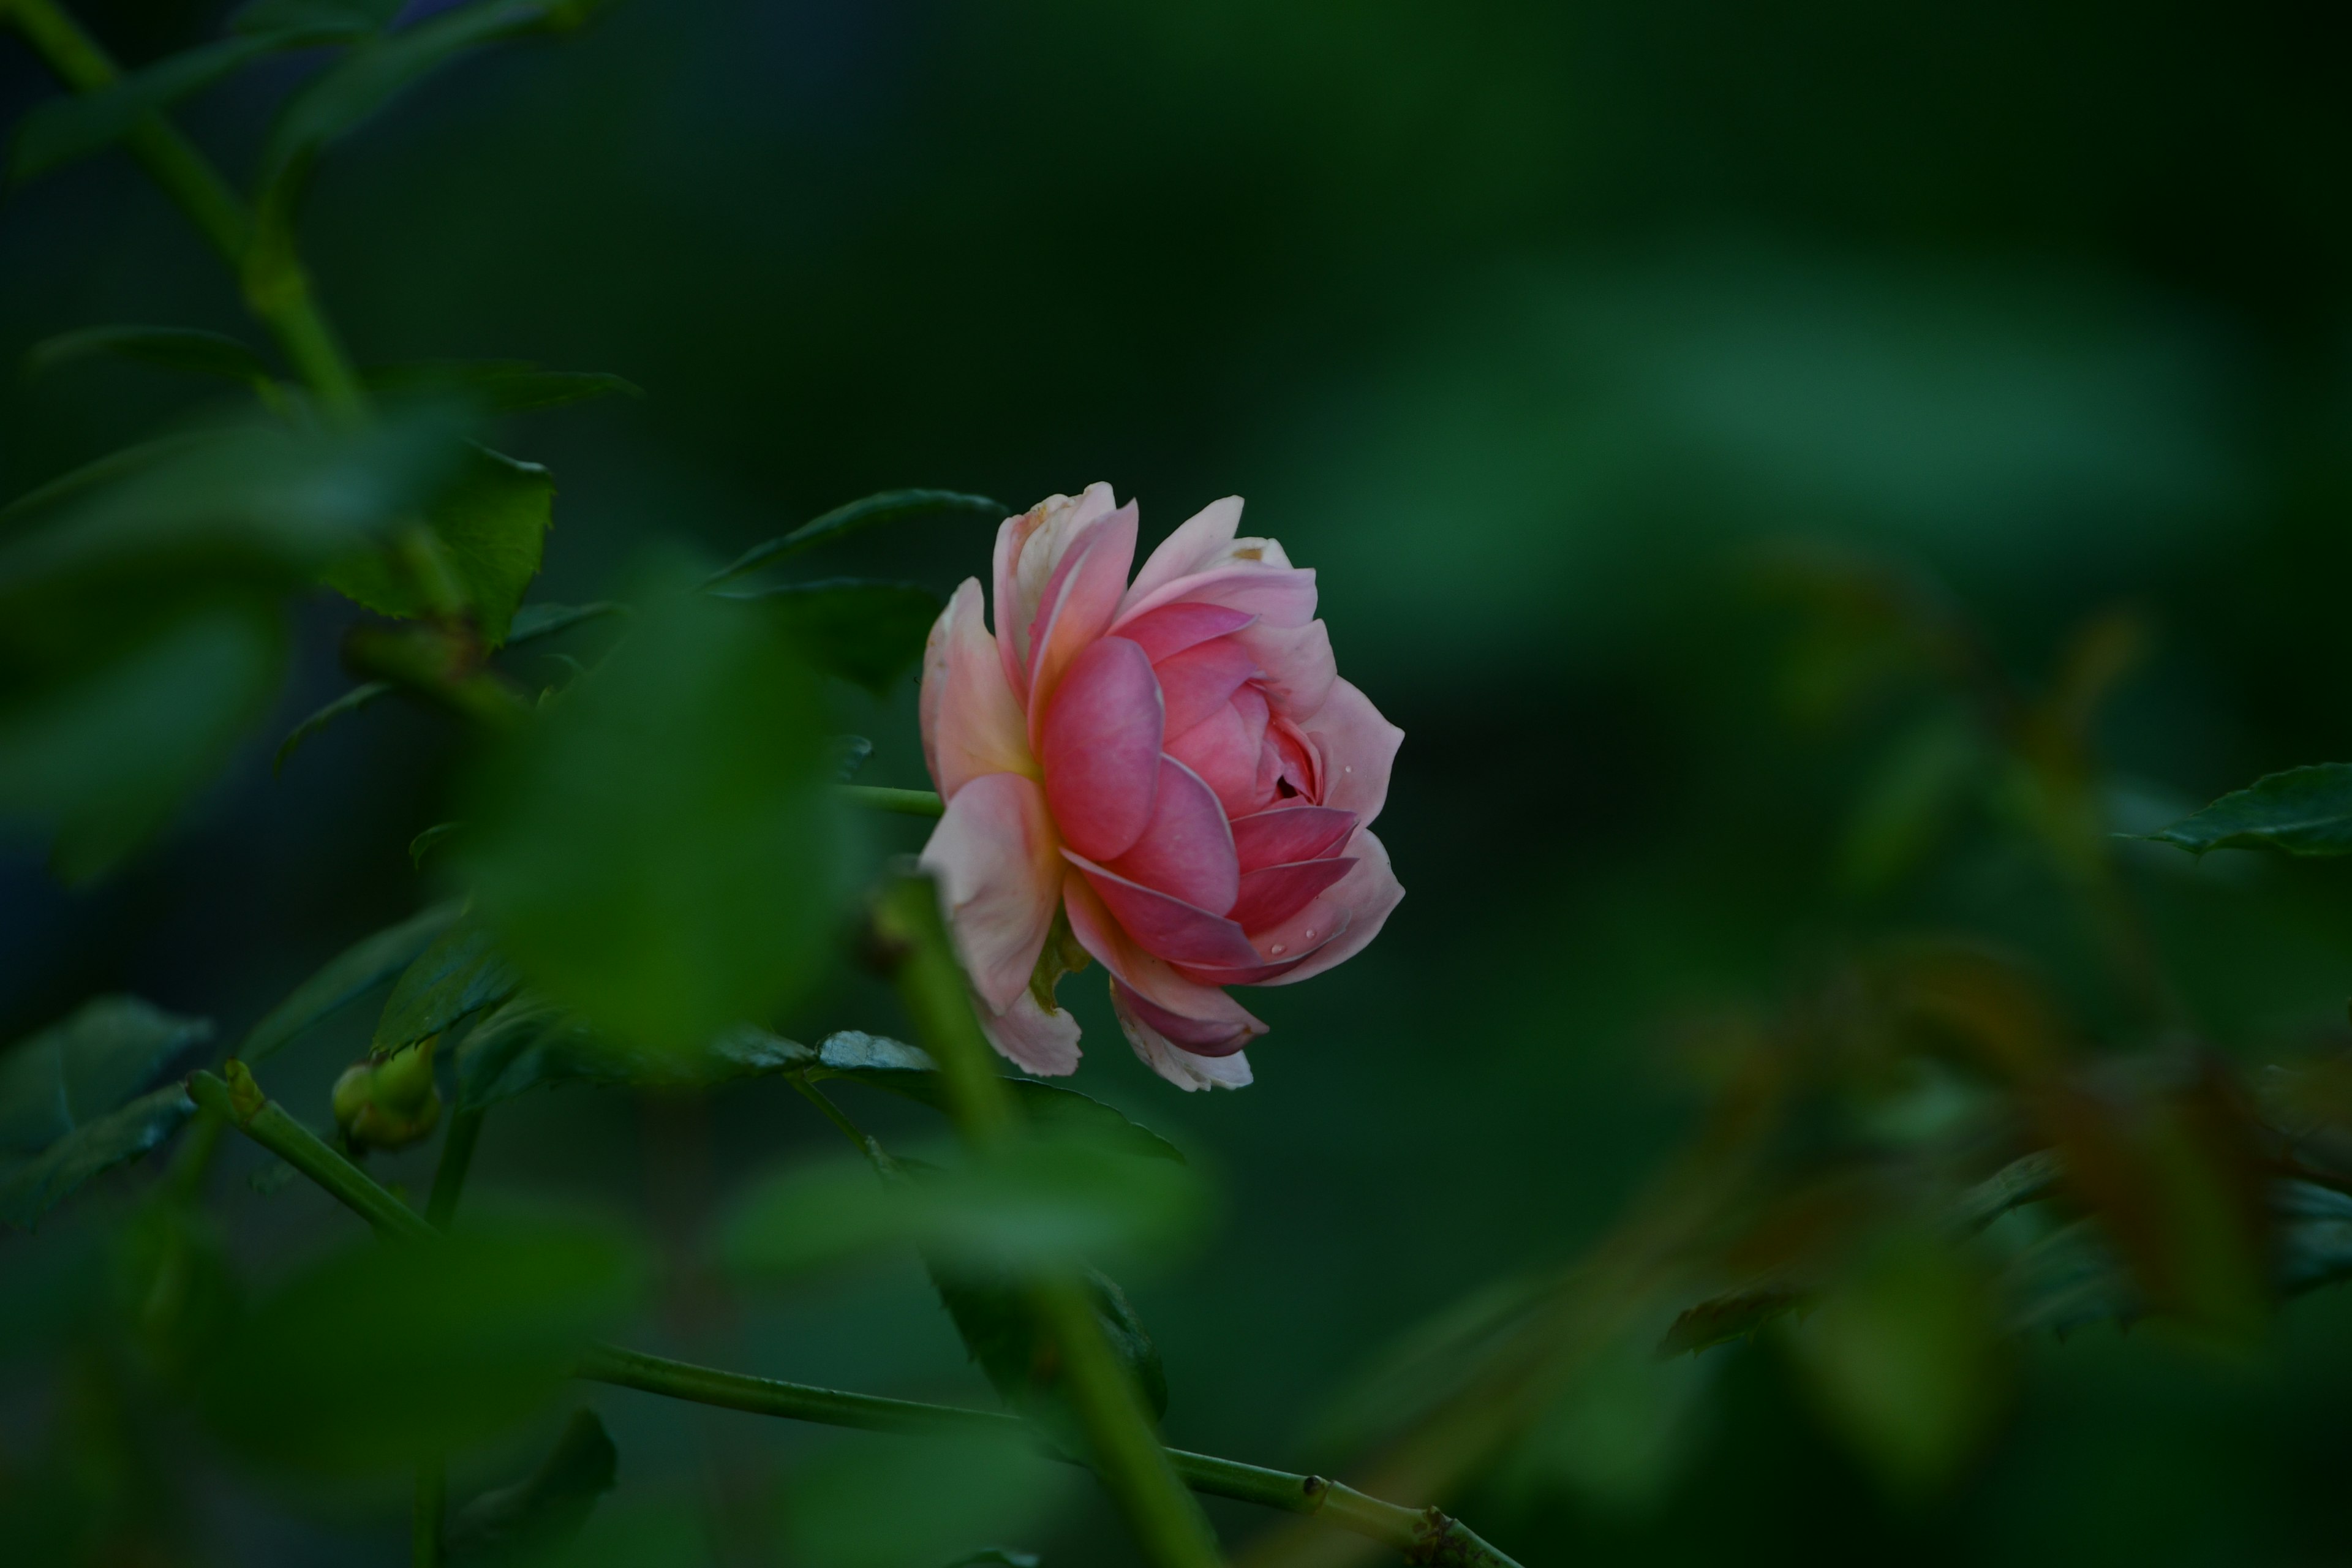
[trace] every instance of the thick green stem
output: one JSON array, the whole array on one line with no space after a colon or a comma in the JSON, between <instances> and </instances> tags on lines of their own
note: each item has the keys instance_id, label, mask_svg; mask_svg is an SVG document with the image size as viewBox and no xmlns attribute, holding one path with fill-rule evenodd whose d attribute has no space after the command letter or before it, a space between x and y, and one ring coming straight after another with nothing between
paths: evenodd
<instances>
[{"instance_id":1,"label":"thick green stem","mask_svg":"<svg viewBox=\"0 0 2352 1568\"><path fill-rule=\"evenodd\" d=\"M160 114L148 116L126 139L128 149L237 274L249 308L274 333L289 360L330 413L350 418L365 413L365 395L331 325L317 306L306 274L288 244L257 245L257 219L223 176L187 138ZM103 47L54 0L0 0L0 14L9 18L65 85L81 93L98 90L118 81L121 72Z\"/></svg>"},{"instance_id":2,"label":"thick green stem","mask_svg":"<svg viewBox=\"0 0 2352 1568\"><path fill-rule=\"evenodd\" d=\"M583 1378L706 1405L821 1424L904 1434L988 1436L1033 1443L1035 1434L1014 1415L829 1390L706 1368L613 1346L591 1346L576 1372ZM1416 1562L1453 1568L1517 1568L1516 1563L1435 1510L1414 1510L1368 1496L1334 1482L1181 1451L1163 1451L1174 1473L1194 1489L1318 1518L1403 1550ZM438 1234L426 1222L265 1096L242 1063L231 1062L225 1078L200 1071L189 1079L189 1091L199 1105L282 1158L385 1235L427 1241Z\"/></svg>"},{"instance_id":3,"label":"thick green stem","mask_svg":"<svg viewBox=\"0 0 2352 1568\"><path fill-rule=\"evenodd\" d=\"M1034 1310L1060 1352L1073 1402L1087 1436L1094 1464L1149 1557L1162 1568L1213 1568L1221 1560L1209 1522L1175 1472L1147 1413L1140 1393L1109 1345L1077 1278L1055 1273L1035 1280L1031 1291ZM877 932L896 959L895 979L920 1040L940 1067L954 1117L970 1143L982 1151L999 1148L1022 1135L1016 1107L1000 1077L970 1002L963 973L948 939L935 885L926 876L908 875L893 879L876 911Z\"/></svg>"},{"instance_id":4,"label":"thick green stem","mask_svg":"<svg viewBox=\"0 0 2352 1568\"><path fill-rule=\"evenodd\" d=\"M853 804L888 813L936 818L943 815L945 805L937 793L929 791L863 785L845 784L839 786L843 795Z\"/></svg>"}]
</instances>

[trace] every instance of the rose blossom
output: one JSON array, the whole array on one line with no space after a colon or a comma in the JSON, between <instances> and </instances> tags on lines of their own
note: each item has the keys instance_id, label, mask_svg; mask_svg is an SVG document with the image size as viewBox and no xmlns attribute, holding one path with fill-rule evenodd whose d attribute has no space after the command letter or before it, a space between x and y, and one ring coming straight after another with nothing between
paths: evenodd
<instances>
[{"instance_id":1,"label":"rose blossom","mask_svg":"<svg viewBox=\"0 0 2352 1568\"><path fill-rule=\"evenodd\" d=\"M992 1041L1008 1058L1042 1076L1074 1072L1080 1030L1052 990L1064 970L1084 965L1068 939L1108 970L1114 1009L1139 1057L1185 1089L1252 1081L1243 1046L1266 1029L1224 987L1293 983L1335 966L1370 942L1403 894L1370 824L1382 807L1401 733L1337 672L1311 571L1293 567L1273 540L1235 538L1241 499L1213 502L1165 540L1129 584L1139 524L1135 502L1114 509L1110 487L1097 482L1075 500L1058 494L1001 526L994 551L994 636L984 625L981 583L963 582L929 637L919 706L927 765L947 807L921 858L939 878L952 929Z\"/></svg>"}]
</instances>

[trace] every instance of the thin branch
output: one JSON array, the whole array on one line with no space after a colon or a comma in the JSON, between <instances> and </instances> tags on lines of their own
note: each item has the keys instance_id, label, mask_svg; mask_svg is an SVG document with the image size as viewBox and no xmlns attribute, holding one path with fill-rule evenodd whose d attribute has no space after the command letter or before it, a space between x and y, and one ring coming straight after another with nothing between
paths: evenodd
<instances>
[{"instance_id":1,"label":"thin branch","mask_svg":"<svg viewBox=\"0 0 2352 1568\"><path fill-rule=\"evenodd\" d=\"M886 813L936 818L943 815L944 804L939 795L930 791L851 784L837 785L843 796L853 804Z\"/></svg>"},{"instance_id":2,"label":"thin branch","mask_svg":"<svg viewBox=\"0 0 2352 1568\"><path fill-rule=\"evenodd\" d=\"M836 1391L705 1368L613 1346L592 1346L575 1373L580 1377L697 1403L825 1425L905 1434L983 1436L1034 1443L1034 1429L1010 1415ZM1166 1450L1174 1473L1193 1489L1316 1518L1403 1551L1414 1562L1444 1568L1518 1568L1513 1561L1435 1509L1417 1510L1379 1500L1336 1482L1178 1450ZM422 1241L438 1235L428 1223L265 1096L241 1062L230 1062L226 1078L201 1070L187 1080L191 1098L303 1173L388 1237ZM1081 1461L1047 1450L1049 1456L1075 1465Z\"/></svg>"}]
</instances>

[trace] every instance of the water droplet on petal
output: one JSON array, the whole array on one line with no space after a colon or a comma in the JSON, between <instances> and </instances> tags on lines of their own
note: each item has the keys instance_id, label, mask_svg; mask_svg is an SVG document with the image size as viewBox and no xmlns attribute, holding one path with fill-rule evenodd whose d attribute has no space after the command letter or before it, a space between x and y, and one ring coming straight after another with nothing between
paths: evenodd
<instances>
[{"instance_id":1,"label":"water droplet on petal","mask_svg":"<svg viewBox=\"0 0 2352 1568\"><path fill-rule=\"evenodd\" d=\"M1285 951L1284 944L1275 943L1270 946L1269 952L1274 955L1278 955Z\"/></svg>"}]
</instances>

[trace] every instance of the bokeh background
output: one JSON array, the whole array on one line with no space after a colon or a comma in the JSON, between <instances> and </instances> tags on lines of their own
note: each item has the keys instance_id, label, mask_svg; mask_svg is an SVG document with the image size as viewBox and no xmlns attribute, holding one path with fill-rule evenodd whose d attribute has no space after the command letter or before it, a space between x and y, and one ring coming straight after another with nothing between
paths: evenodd
<instances>
[{"instance_id":1,"label":"bokeh background","mask_svg":"<svg viewBox=\"0 0 2352 1568\"><path fill-rule=\"evenodd\" d=\"M1701 1094L1675 1044L1680 1021L1780 996L1828 956L1895 932L1967 930L2021 952L2120 1047L2131 1031L2043 863L1982 823L1901 878L1855 875L1852 836L1899 715L1823 722L1792 697L1787 656L1803 613L1758 590L1759 549L1824 542L1932 582L2029 689L2086 617L2123 607L2148 634L2098 728L2116 825L2147 829L2272 768L2352 754L2344 607L2352 573L2352 122L2343 16L2300 6L1170 4L634 0L571 40L488 52L432 79L327 161L303 226L324 300L362 361L496 356L626 375L647 395L516 419L500 446L553 468L561 492L540 597L575 602L614 590L656 540L721 558L848 498L906 484L982 491L1017 506L1104 478L1140 500L1148 541L1228 492L1319 578L1341 667L1408 734L1382 829L1410 896L1375 948L1315 984L1267 993L1253 1089L1186 1098L1129 1058L1091 973L1066 987L1089 1032L1083 1086L1177 1139L1220 1176L1225 1223L1201 1255L1132 1290L1168 1361L1172 1442L1269 1464L1345 1466L1316 1420L1392 1339L1488 1281L1574 1256L1687 1131ZM1934 1489L1890 1495L1767 1342L1710 1352L1673 1408L1637 1404L1454 1501L1524 1562L2318 1563L2341 1560L2340 1478L2352 1436L2352 1302L2320 1295L2290 1307L2263 1353L2232 1361L2110 1329L2037 1344L1997 1436ZM96 889L63 890L27 846L0 860L0 1022L20 1034L109 989L243 1026L331 952L433 896L405 847L440 811L455 742L435 717L379 704L270 772L276 735L346 684L334 650L354 610L320 596L277 721L155 854ZM786 1295L731 1295L693 1268L698 1227L745 1175L831 1136L790 1094L758 1087L697 1102L568 1091L501 1108L476 1167L483 1189L627 1215L676 1255L659 1333L705 1361L877 1393L987 1398L914 1268ZM2352 972L2352 887L2341 870L2133 846L2120 863L2203 1037L2249 1064L2341 1027ZM72 326L126 321L246 330L231 281L120 155L9 192L0 209L0 356ZM778 1561L777 1499L866 1440L599 1392L623 1464L605 1518L643 1521L660 1561ZM0 387L0 488L12 494L177 416L205 393L139 368L93 364ZM191 1447L180 1458L234 1562L399 1563L405 1521L390 1494L287 1494ZM950 585L985 568L988 528L962 520L872 533L822 564ZM323 1197L224 1181L238 1247L263 1271L340 1232ZM183 116L234 167L247 164L299 59L251 70ZM105 0L88 19L132 61L211 36L221 7L174 0ZM868 783L922 784L910 687L879 704L844 691L845 722L876 742ZM1079 1488L1019 1541L1056 1563L1123 1560L1109 1510ZM272 1088L314 1114L367 1026L355 1017L289 1053ZM880 990L851 979L808 1005L794 1031L899 1027ZM0 39L0 119L54 90L15 39ZM45 1395L16 1369L4 1429L30 1442ZM1269 1521L1219 1506L1229 1540Z\"/></svg>"}]
</instances>

